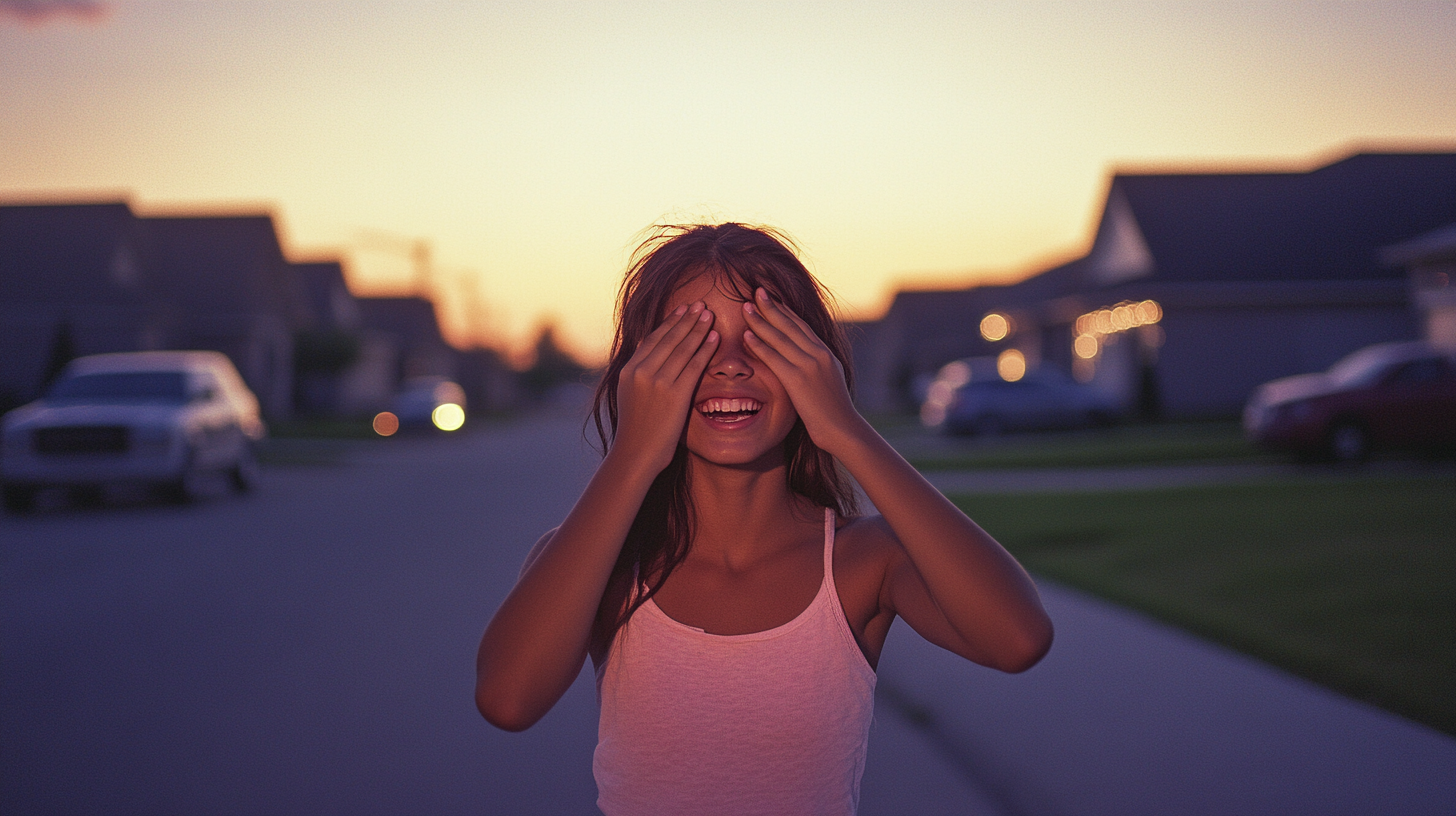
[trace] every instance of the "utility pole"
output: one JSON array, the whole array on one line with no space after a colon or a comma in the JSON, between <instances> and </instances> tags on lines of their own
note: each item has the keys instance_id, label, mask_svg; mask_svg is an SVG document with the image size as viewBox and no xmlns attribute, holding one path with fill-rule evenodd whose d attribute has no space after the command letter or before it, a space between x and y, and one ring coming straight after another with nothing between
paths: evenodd
<instances>
[{"instance_id":1,"label":"utility pole","mask_svg":"<svg viewBox=\"0 0 1456 816\"><path fill-rule=\"evenodd\" d=\"M416 295L430 301L434 292L434 273L431 247L429 241L423 238L410 238L383 231L370 229L359 231L355 242L357 248L388 253L407 259L411 266L413 278L413 287Z\"/></svg>"}]
</instances>

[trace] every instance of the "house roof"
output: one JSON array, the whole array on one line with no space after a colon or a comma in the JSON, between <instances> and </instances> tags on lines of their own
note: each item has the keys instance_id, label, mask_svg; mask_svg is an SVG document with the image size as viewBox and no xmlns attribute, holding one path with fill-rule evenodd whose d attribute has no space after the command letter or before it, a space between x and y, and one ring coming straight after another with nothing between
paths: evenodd
<instances>
[{"instance_id":1,"label":"house roof","mask_svg":"<svg viewBox=\"0 0 1456 816\"><path fill-rule=\"evenodd\" d=\"M144 236L126 201L76 204L0 205L0 301L16 303L71 303L100 302L111 303L141 301L144 293L147 249Z\"/></svg>"},{"instance_id":2,"label":"house roof","mask_svg":"<svg viewBox=\"0 0 1456 816\"><path fill-rule=\"evenodd\" d=\"M1114 177L1092 252L1088 256L1092 281L1107 286L1146 276L1165 282L1376 279L1397 277L1402 273L1383 264L1379 249L1456 220L1456 153L1362 153L1306 173L1119 174Z\"/></svg>"},{"instance_id":3,"label":"house roof","mask_svg":"<svg viewBox=\"0 0 1456 816\"><path fill-rule=\"evenodd\" d=\"M446 346L439 328L434 305L430 300L418 297L364 297L357 300L365 326L396 336L407 346L431 345Z\"/></svg>"},{"instance_id":4,"label":"house roof","mask_svg":"<svg viewBox=\"0 0 1456 816\"><path fill-rule=\"evenodd\" d=\"M193 314L219 314L245 312L272 312L296 326L309 321L301 284L289 273L271 215L254 214L234 216L156 217L142 219L152 237L158 279L167 294L182 309Z\"/></svg>"},{"instance_id":5,"label":"house roof","mask_svg":"<svg viewBox=\"0 0 1456 816\"><path fill-rule=\"evenodd\" d=\"M340 261L291 263L290 267L302 288L313 323L317 327L347 329L356 327L362 321L359 306L349 290Z\"/></svg>"}]
</instances>

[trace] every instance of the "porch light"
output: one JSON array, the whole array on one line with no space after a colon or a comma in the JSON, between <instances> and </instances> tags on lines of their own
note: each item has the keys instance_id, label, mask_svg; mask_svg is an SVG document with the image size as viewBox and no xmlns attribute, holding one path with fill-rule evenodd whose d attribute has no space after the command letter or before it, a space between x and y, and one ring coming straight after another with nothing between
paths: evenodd
<instances>
[{"instance_id":1,"label":"porch light","mask_svg":"<svg viewBox=\"0 0 1456 816\"><path fill-rule=\"evenodd\" d=\"M997 372L1004 381L1011 382L1016 382L1024 377L1027 369L1025 357L1022 352L1016 349L1005 349L997 358Z\"/></svg>"},{"instance_id":2,"label":"porch light","mask_svg":"<svg viewBox=\"0 0 1456 816\"><path fill-rule=\"evenodd\" d=\"M1012 330L1012 325L1009 318L996 312L986 314L980 323L980 332L985 341L996 342L1002 340L1009 336Z\"/></svg>"}]
</instances>

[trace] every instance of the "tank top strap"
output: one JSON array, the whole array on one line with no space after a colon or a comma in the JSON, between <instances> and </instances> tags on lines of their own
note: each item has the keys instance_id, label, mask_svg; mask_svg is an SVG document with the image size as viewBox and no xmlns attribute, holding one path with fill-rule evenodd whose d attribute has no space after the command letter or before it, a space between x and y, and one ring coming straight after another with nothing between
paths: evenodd
<instances>
[{"instance_id":1,"label":"tank top strap","mask_svg":"<svg viewBox=\"0 0 1456 816\"><path fill-rule=\"evenodd\" d=\"M835 514L832 508L826 507L824 513L825 517L824 530L824 582L832 589L836 589L833 577L833 556L835 532Z\"/></svg>"}]
</instances>

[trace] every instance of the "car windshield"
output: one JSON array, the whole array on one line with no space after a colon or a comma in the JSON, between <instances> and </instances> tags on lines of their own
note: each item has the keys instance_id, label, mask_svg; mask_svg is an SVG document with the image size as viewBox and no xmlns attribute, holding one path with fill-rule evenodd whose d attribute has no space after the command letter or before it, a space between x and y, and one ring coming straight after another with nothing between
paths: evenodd
<instances>
[{"instance_id":1,"label":"car windshield","mask_svg":"<svg viewBox=\"0 0 1456 816\"><path fill-rule=\"evenodd\" d=\"M105 403L153 403L182 404L187 402L186 373L171 371L136 372L116 372L84 374L63 378L54 385L46 397L48 401L57 402Z\"/></svg>"},{"instance_id":2,"label":"car windshield","mask_svg":"<svg viewBox=\"0 0 1456 816\"><path fill-rule=\"evenodd\" d=\"M1388 367L1390 362L1388 353L1381 347L1370 347L1355 352L1338 361L1328 370L1327 375L1334 385L1341 387L1351 387L1369 384L1379 377Z\"/></svg>"}]
</instances>

